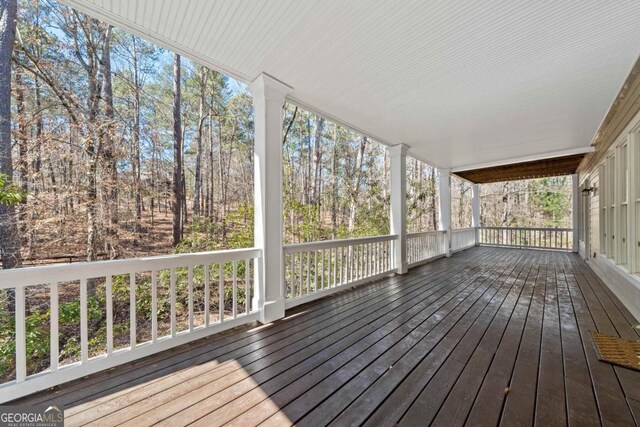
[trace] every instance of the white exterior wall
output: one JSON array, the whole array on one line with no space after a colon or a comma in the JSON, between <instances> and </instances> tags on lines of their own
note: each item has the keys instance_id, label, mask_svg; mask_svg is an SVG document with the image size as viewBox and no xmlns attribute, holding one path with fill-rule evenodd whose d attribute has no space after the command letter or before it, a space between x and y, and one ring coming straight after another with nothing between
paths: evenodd
<instances>
[{"instance_id":1,"label":"white exterior wall","mask_svg":"<svg viewBox=\"0 0 640 427\"><path fill-rule=\"evenodd\" d=\"M640 319L640 265L631 261L632 257L640 257L640 227L636 227L640 220L640 203L637 190L634 190L640 179L640 160L638 153L640 142L640 112L628 124L616 139L600 162L592 168L580 174L580 184L595 188L595 193L591 193L589 206L590 212L590 221L589 240L580 244L581 254L598 275L620 300L636 319ZM628 151L629 172L626 178L629 193L628 197L627 214L629 219L624 228L620 223L620 205L622 198L622 177L619 159L620 148L624 143L631 144L636 143L635 148ZM601 219L603 203L609 208L614 207L613 220L608 218L607 236L616 254L609 253L603 254L602 227ZM607 173L606 182L601 179L600 167L614 151L616 155L614 174ZM624 266L618 265L617 260L623 243L627 252ZM590 253L585 253L585 242Z\"/></svg>"}]
</instances>

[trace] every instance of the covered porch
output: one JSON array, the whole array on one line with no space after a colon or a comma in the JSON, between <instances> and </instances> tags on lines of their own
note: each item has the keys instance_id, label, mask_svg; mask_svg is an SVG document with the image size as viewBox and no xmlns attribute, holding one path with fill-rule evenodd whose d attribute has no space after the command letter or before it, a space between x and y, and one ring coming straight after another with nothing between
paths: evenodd
<instances>
[{"instance_id":1,"label":"covered porch","mask_svg":"<svg viewBox=\"0 0 640 427\"><path fill-rule=\"evenodd\" d=\"M67 425L152 425L286 425L461 425L468 423L483 425L563 425L632 425L640 423L640 373L598 361L589 332L594 331L637 340L633 317L579 256L570 252L488 247L474 247L410 270L408 274L382 278L371 284L343 291L328 284L337 294L287 310L285 317L267 325L249 324L24 398L16 402L31 404L53 402L64 405Z\"/></svg>"},{"instance_id":2,"label":"covered porch","mask_svg":"<svg viewBox=\"0 0 640 427\"><path fill-rule=\"evenodd\" d=\"M239 80L251 95L251 233L244 248L0 271L0 284L11 325L0 402L62 405L68 425L375 425L640 425L640 372L599 362L590 332L639 340L640 280L640 120L640 62L637 51L638 5L594 2L578 11L569 1L558 5L481 3L438 5L421 2L381 2L372 11L369 2L269 1L258 6L239 2L168 2L108 0L63 0L70 6ZM303 108L385 146L385 230L366 237L286 243L283 222L283 137L285 103ZM572 224L566 228L489 227L481 223L480 183L571 175ZM411 230L408 217L407 158L433 165L434 229ZM469 181L471 226L452 227L452 176ZM629 135L616 160L610 158L606 187L583 181L585 170L594 170L618 135ZM625 266L625 282L604 283L592 268L612 267L605 256ZM40 335L33 339L30 302L35 298L46 307ZM599 210L598 198L609 201L601 219L603 253L589 212ZM65 354L63 328L73 329L74 353ZM39 350L39 366L30 366L30 356ZM72 299L76 310L70 315L62 307ZM46 342L45 351L31 344Z\"/></svg>"}]
</instances>

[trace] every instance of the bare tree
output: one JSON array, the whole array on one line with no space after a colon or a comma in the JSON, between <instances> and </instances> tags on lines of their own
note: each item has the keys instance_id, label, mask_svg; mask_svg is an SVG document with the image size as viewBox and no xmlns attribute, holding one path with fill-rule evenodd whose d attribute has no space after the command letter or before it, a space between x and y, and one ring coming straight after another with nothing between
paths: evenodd
<instances>
[{"instance_id":1,"label":"bare tree","mask_svg":"<svg viewBox=\"0 0 640 427\"><path fill-rule=\"evenodd\" d=\"M13 176L11 133L11 61L14 44L17 12L17 0L0 0L0 174L5 174L10 181ZM3 268L7 269L16 267L20 265L20 239L15 209L14 207L0 204L0 252Z\"/></svg>"},{"instance_id":2,"label":"bare tree","mask_svg":"<svg viewBox=\"0 0 640 427\"><path fill-rule=\"evenodd\" d=\"M117 228L118 220L118 188L117 159L115 153L115 145L113 139L113 126L115 117L114 108L111 63L111 46L112 26L108 25L104 28L102 56L102 73L104 80L103 96L105 105L105 115L106 123L103 128L102 139L105 176L103 180L103 205L106 219L104 219L107 236L105 240L105 249L109 254L110 259L117 258L118 254L117 246L118 238L118 232Z\"/></svg>"},{"instance_id":3,"label":"bare tree","mask_svg":"<svg viewBox=\"0 0 640 427\"><path fill-rule=\"evenodd\" d=\"M316 116L316 121L314 139L314 167L313 165L314 173L314 180L312 198L312 202L316 204L319 202L322 164L322 153L321 149L322 145L322 138L325 119L320 116Z\"/></svg>"},{"instance_id":4,"label":"bare tree","mask_svg":"<svg viewBox=\"0 0 640 427\"><path fill-rule=\"evenodd\" d=\"M367 144L367 138L363 136L360 139L359 149L357 153L354 176L352 186L350 193L350 200L349 219L348 228L350 232L353 232L355 225L357 205L362 177L364 157Z\"/></svg>"},{"instance_id":5,"label":"bare tree","mask_svg":"<svg viewBox=\"0 0 640 427\"><path fill-rule=\"evenodd\" d=\"M173 134L174 138L173 151L173 159L174 163L173 168L173 244L176 245L182 240L182 227L183 189L182 176L183 178L182 167L182 135L181 112L181 59L179 54L174 54L173 96Z\"/></svg>"},{"instance_id":6,"label":"bare tree","mask_svg":"<svg viewBox=\"0 0 640 427\"><path fill-rule=\"evenodd\" d=\"M202 168L203 146L203 135L206 118L205 111L205 104L207 80L208 75L205 68L200 65L197 69L197 76L199 88L199 117L196 141L197 149L195 164L195 180L194 187L193 210L193 214L196 216L200 216L201 211L202 187Z\"/></svg>"}]
</instances>

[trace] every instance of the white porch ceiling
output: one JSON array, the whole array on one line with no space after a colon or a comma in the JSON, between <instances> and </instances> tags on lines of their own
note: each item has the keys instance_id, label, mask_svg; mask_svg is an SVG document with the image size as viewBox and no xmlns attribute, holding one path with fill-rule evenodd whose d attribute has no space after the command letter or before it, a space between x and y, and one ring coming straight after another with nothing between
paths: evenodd
<instances>
[{"instance_id":1,"label":"white porch ceiling","mask_svg":"<svg viewBox=\"0 0 640 427\"><path fill-rule=\"evenodd\" d=\"M487 1L267 0L255 1L217 0L63 0L70 5L247 82L264 71L294 88L290 99L389 144L408 143L413 154L440 167L464 168L587 150L598 127L640 53L640 2L631 0Z\"/></svg>"}]
</instances>

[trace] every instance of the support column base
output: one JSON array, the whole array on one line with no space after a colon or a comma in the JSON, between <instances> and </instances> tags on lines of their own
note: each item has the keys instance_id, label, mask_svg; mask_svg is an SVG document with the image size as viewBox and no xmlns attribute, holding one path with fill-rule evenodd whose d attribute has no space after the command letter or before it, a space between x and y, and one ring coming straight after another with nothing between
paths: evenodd
<instances>
[{"instance_id":1,"label":"support column base","mask_svg":"<svg viewBox=\"0 0 640 427\"><path fill-rule=\"evenodd\" d=\"M396 274L404 274L408 272L408 262L402 262L398 268L396 270Z\"/></svg>"},{"instance_id":2,"label":"support column base","mask_svg":"<svg viewBox=\"0 0 640 427\"><path fill-rule=\"evenodd\" d=\"M264 324L273 322L284 317L285 315L285 302L284 298L271 301L266 301L263 306L263 309L260 315L260 323Z\"/></svg>"}]
</instances>

